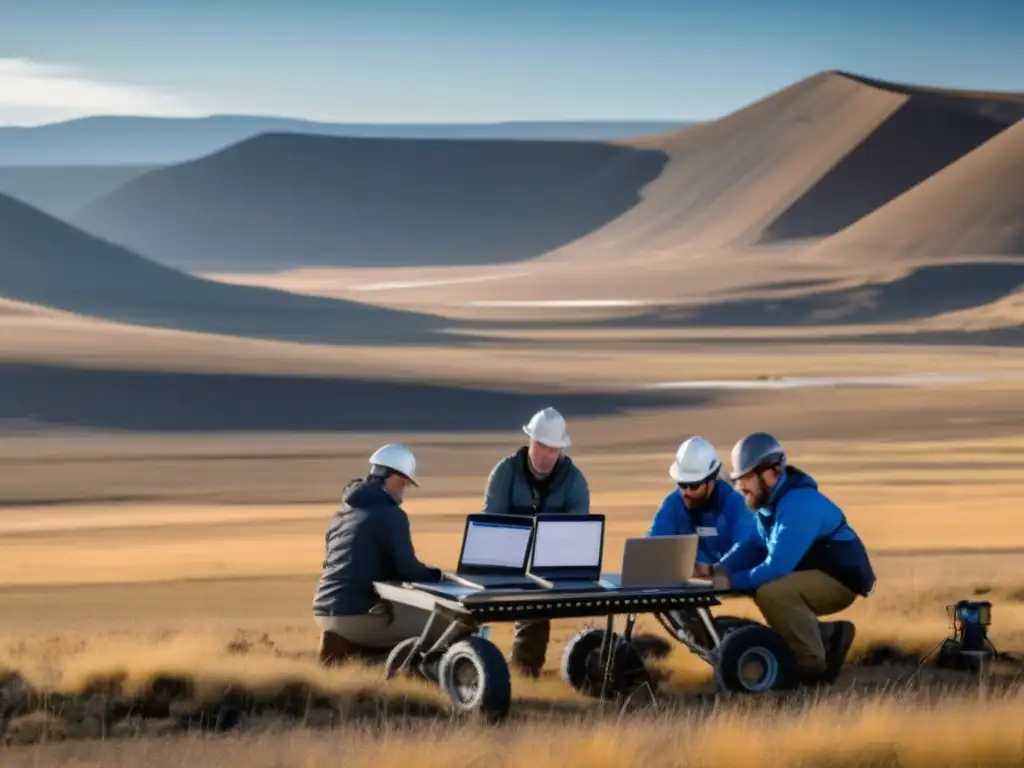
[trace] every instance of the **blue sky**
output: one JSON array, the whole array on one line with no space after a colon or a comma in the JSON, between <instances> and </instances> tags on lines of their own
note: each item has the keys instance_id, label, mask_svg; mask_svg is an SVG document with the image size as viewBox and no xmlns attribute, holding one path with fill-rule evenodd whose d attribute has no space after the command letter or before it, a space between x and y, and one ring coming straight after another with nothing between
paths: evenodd
<instances>
[{"instance_id":1,"label":"blue sky","mask_svg":"<svg viewBox=\"0 0 1024 768\"><path fill-rule=\"evenodd\" d=\"M971 88L1024 90L1024 0L891 0L621 0L418 0L294 0L0 0L0 124L28 124L98 113L168 114L259 113L351 122L473 122L568 119L708 119L722 115L818 70L842 69L881 78Z\"/></svg>"}]
</instances>

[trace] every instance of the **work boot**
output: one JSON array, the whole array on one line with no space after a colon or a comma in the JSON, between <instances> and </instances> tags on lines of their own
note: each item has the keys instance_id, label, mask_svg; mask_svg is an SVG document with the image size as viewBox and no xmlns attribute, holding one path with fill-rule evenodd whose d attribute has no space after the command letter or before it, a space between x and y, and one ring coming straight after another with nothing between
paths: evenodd
<instances>
[{"instance_id":1,"label":"work boot","mask_svg":"<svg viewBox=\"0 0 1024 768\"><path fill-rule=\"evenodd\" d=\"M318 661L323 666L336 666L352 660L362 658L364 648L331 631L322 631L318 655Z\"/></svg>"},{"instance_id":2,"label":"work boot","mask_svg":"<svg viewBox=\"0 0 1024 768\"><path fill-rule=\"evenodd\" d=\"M538 678L545 663L547 646L550 638L550 622L546 620L530 621L515 622L514 627L515 632L510 656L508 662L511 669L527 676Z\"/></svg>"},{"instance_id":3,"label":"work boot","mask_svg":"<svg viewBox=\"0 0 1024 768\"><path fill-rule=\"evenodd\" d=\"M821 677L821 681L831 683L837 679L854 640L856 631L854 623L847 621L836 621L834 622L822 622L820 626L826 654L826 668Z\"/></svg>"}]
</instances>

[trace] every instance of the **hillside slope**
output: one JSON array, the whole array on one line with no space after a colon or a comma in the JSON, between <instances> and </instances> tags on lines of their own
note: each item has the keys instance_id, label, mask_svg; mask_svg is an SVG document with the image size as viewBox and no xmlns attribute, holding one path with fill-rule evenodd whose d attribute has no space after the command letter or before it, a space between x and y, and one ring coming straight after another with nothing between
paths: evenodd
<instances>
[{"instance_id":1,"label":"hillside slope","mask_svg":"<svg viewBox=\"0 0 1024 768\"><path fill-rule=\"evenodd\" d=\"M65 218L89 203L110 193L155 166L112 165L108 166L62 166L54 165L32 166L23 165L19 166L0 166L0 194L7 195L58 218Z\"/></svg>"},{"instance_id":2,"label":"hillside slope","mask_svg":"<svg viewBox=\"0 0 1024 768\"><path fill-rule=\"evenodd\" d=\"M1024 114L1024 98L1017 94L978 94L915 90L827 71L798 82L722 118L637 144L662 149L670 158L661 176L644 190L644 202L601 229L549 256L556 260L604 257L617 261L625 254L658 254L741 248L828 236L857 221L992 138Z\"/></svg>"},{"instance_id":3,"label":"hillside slope","mask_svg":"<svg viewBox=\"0 0 1024 768\"><path fill-rule=\"evenodd\" d=\"M76 219L85 227L148 256L199 271L234 274L326 266L375 266L381 269L349 280L417 284L373 299L418 308L501 302L711 299L714 291L755 291L761 282L777 282L802 247L850 227L991 141L1024 115L1024 95L959 92L883 83L840 72L824 72L797 82L723 118L666 134L616 143L375 141L268 135L191 163L148 173L82 211ZM857 263L811 275L816 279L860 280Z\"/></svg>"},{"instance_id":4,"label":"hillside slope","mask_svg":"<svg viewBox=\"0 0 1024 768\"><path fill-rule=\"evenodd\" d=\"M502 262L528 258L569 242L611 220L638 202L640 189L659 174L666 160L663 152L592 142L393 140L266 134L195 161L148 172L72 216L74 224L163 263L197 271L266 270L297 266L373 266Z\"/></svg>"},{"instance_id":5,"label":"hillside slope","mask_svg":"<svg viewBox=\"0 0 1024 768\"><path fill-rule=\"evenodd\" d=\"M878 210L833 236L807 253L815 259L866 258L923 262L967 256L1024 256L1024 123L1023 119L959 160Z\"/></svg>"},{"instance_id":6,"label":"hillside slope","mask_svg":"<svg viewBox=\"0 0 1024 768\"><path fill-rule=\"evenodd\" d=\"M440 340L435 331L439 320L426 316L363 305L353 302L297 295L269 289L230 285L202 279L151 262L123 248L89 236L67 224L9 197L0 196L0 297L106 319L144 325L235 335L327 343L374 343Z\"/></svg>"}]
</instances>

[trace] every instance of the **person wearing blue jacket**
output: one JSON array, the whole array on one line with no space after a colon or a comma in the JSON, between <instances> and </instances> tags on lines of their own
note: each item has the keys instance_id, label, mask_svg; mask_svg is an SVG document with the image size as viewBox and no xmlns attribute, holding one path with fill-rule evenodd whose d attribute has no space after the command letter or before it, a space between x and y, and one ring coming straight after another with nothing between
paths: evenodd
<instances>
[{"instance_id":1,"label":"person wearing blue jacket","mask_svg":"<svg viewBox=\"0 0 1024 768\"><path fill-rule=\"evenodd\" d=\"M859 596L867 597L873 590L876 579L864 543L847 521L841 508L819 490L818 484L809 474L789 464L783 446L769 433L755 431L737 442L732 451L732 478L749 508L755 511L754 533L733 546L715 568L714 580L717 587L751 593L768 625L777 630L794 652L805 680L830 682L837 676L855 635L855 626L846 620L819 624L818 617L837 613L849 607Z\"/></svg>"},{"instance_id":2,"label":"person wearing blue jacket","mask_svg":"<svg viewBox=\"0 0 1024 768\"><path fill-rule=\"evenodd\" d=\"M743 496L719 476L721 461L714 447L701 436L692 436L680 444L674 460L669 468L669 475L679 486L666 496L652 519L647 535L654 536L696 534L699 538L695 577L707 577L711 575L711 568L738 542L754 532L754 516L746 506Z\"/></svg>"},{"instance_id":3,"label":"person wearing blue jacket","mask_svg":"<svg viewBox=\"0 0 1024 768\"><path fill-rule=\"evenodd\" d=\"M754 515L747 509L743 496L719 475L722 463L715 448L703 437L694 435L681 443L667 473L678 486L664 498L649 527L647 536L698 535L698 546L694 576L698 578L710 578L714 565L738 542L754 534ZM701 619L693 611L674 610L667 613L676 630L685 634L696 644L708 647L712 641Z\"/></svg>"}]
</instances>

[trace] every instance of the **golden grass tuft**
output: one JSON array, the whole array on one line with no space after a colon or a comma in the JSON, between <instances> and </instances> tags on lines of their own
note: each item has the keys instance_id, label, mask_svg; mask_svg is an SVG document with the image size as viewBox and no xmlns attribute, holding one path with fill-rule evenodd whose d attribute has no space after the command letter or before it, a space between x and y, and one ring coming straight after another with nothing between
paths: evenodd
<instances>
[{"instance_id":1,"label":"golden grass tuft","mask_svg":"<svg viewBox=\"0 0 1024 768\"><path fill-rule=\"evenodd\" d=\"M775 768L808 768L812 766L937 766L1018 765L1024 758L1024 729L1020 725L1021 697L1015 694L985 701L962 697L931 704L905 700L855 697L784 712L772 707L726 704L711 714L674 710L654 716L515 724L500 729L469 723L436 724L398 729L349 726L330 731L295 730L287 733L271 729L213 739L195 736L178 737L171 746L165 739L146 737L114 743L53 744L37 747L33 757L44 764L87 765L102 751L104 766L150 765L155 767L244 764L252 768L298 765L317 768L343 764L348 768L411 766L419 768L471 768L476 766L550 768L620 768L624 766L771 766ZM12 764L31 753L11 749L4 764Z\"/></svg>"}]
</instances>

